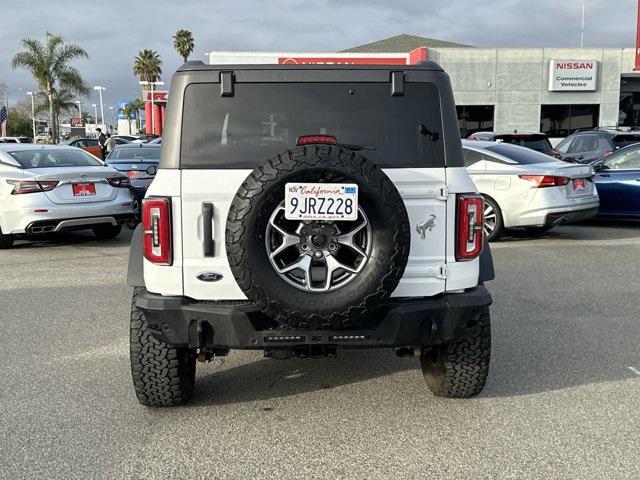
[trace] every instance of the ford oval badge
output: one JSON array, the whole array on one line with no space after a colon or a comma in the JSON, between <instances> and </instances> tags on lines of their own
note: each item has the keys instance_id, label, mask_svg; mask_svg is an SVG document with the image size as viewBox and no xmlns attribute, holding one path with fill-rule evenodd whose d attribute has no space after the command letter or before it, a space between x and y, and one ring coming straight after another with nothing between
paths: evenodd
<instances>
[{"instance_id":1,"label":"ford oval badge","mask_svg":"<svg viewBox=\"0 0 640 480\"><path fill-rule=\"evenodd\" d=\"M198 274L196 278L201 281L206 282L215 282L221 280L223 277L223 275L218 273L212 272L204 272L199 274Z\"/></svg>"}]
</instances>

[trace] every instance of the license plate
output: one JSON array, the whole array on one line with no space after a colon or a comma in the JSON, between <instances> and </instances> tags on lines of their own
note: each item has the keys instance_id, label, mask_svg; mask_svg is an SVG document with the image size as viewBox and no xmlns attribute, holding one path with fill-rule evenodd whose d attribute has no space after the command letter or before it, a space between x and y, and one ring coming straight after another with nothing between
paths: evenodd
<instances>
[{"instance_id":1,"label":"license plate","mask_svg":"<svg viewBox=\"0 0 640 480\"><path fill-rule=\"evenodd\" d=\"M308 183L287 183L285 187L285 218L291 220L309 220L332 221L338 220L353 221L358 218L358 186L354 184Z\"/></svg>"},{"instance_id":2,"label":"license plate","mask_svg":"<svg viewBox=\"0 0 640 480\"><path fill-rule=\"evenodd\" d=\"M72 184L73 196L90 196L96 194L95 183L78 183Z\"/></svg>"},{"instance_id":3,"label":"license plate","mask_svg":"<svg viewBox=\"0 0 640 480\"><path fill-rule=\"evenodd\" d=\"M577 178L579 179L574 179L572 180L573 190L576 191L581 191L585 189L586 188L585 179L581 178Z\"/></svg>"}]
</instances>

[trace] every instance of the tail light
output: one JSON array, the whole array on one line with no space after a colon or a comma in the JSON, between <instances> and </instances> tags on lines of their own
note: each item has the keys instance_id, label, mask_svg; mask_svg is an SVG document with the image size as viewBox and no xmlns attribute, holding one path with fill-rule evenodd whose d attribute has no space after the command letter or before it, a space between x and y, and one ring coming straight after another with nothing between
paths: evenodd
<instances>
[{"instance_id":1,"label":"tail light","mask_svg":"<svg viewBox=\"0 0 640 480\"><path fill-rule=\"evenodd\" d=\"M14 180L8 179L5 181L9 184L14 186L10 194L15 195L33 193L48 191L52 190L58 185L59 181L50 181L18 180Z\"/></svg>"},{"instance_id":2,"label":"tail light","mask_svg":"<svg viewBox=\"0 0 640 480\"><path fill-rule=\"evenodd\" d=\"M107 179L107 181L112 187L121 188L129 188L130 184L129 178L124 176L122 177L114 177Z\"/></svg>"},{"instance_id":3,"label":"tail light","mask_svg":"<svg viewBox=\"0 0 640 480\"><path fill-rule=\"evenodd\" d=\"M136 170L130 170L126 173L128 178L133 178L137 176L142 175L143 172Z\"/></svg>"},{"instance_id":4,"label":"tail light","mask_svg":"<svg viewBox=\"0 0 640 480\"><path fill-rule=\"evenodd\" d=\"M481 252L483 247L484 235L483 220L484 222L484 200L481 195L473 194L458 195L457 205L456 261L467 261L472 260L478 256Z\"/></svg>"},{"instance_id":5,"label":"tail light","mask_svg":"<svg viewBox=\"0 0 640 480\"><path fill-rule=\"evenodd\" d=\"M335 136L327 135L306 135L298 137L296 143L299 147L300 145L313 144L318 144L316 143L325 144L335 144L337 141Z\"/></svg>"},{"instance_id":6,"label":"tail light","mask_svg":"<svg viewBox=\"0 0 640 480\"><path fill-rule=\"evenodd\" d=\"M145 258L151 262L161 265L171 265L172 261L170 198L158 198L150 197L142 200L142 219L144 252Z\"/></svg>"},{"instance_id":7,"label":"tail light","mask_svg":"<svg viewBox=\"0 0 640 480\"><path fill-rule=\"evenodd\" d=\"M568 184L570 179L567 177L558 176L538 175L519 175L521 179L533 182L537 188L543 188L550 187L563 186Z\"/></svg>"}]
</instances>

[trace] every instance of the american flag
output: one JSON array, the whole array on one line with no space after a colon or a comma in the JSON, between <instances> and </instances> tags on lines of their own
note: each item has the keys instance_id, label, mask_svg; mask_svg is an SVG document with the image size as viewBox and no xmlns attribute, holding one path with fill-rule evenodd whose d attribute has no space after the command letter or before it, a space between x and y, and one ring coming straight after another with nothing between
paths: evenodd
<instances>
[{"instance_id":1,"label":"american flag","mask_svg":"<svg viewBox=\"0 0 640 480\"><path fill-rule=\"evenodd\" d=\"M8 114L6 106L2 106L0 109L0 136L4 137L7 136L7 126Z\"/></svg>"}]
</instances>

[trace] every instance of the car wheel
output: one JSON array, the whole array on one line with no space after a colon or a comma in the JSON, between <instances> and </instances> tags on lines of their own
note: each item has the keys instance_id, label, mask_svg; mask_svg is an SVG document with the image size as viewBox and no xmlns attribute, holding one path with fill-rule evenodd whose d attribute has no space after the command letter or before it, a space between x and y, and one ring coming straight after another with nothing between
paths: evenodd
<instances>
[{"instance_id":1,"label":"car wheel","mask_svg":"<svg viewBox=\"0 0 640 480\"><path fill-rule=\"evenodd\" d=\"M0 230L0 249L6 249L10 248L13 244L14 240L14 235L7 234L3 234L1 228Z\"/></svg>"},{"instance_id":2,"label":"car wheel","mask_svg":"<svg viewBox=\"0 0 640 480\"><path fill-rule=\"evenodd\" d=\"M340 329L367 321L396 288L405 270L410 249L410 227L404 203L394 184L381 169L358 153L342 147L312 145L298 148L276 155L254 170L240 187L230 207L226 228L226 245L227 257L234 276L243 292L254 304L270 317L289 328L322 329ZM308 221L286 220L284 213L285 186L290 182L315 183L355 183L358 187L357 219L353 221Z\"/></svg>"},{"instance_id":3,"label":"car wheel","mask_svg":"<svg viewBox=\"0 0 640 480\"><path fill-rule=\"evenodd\" d=\"M484 199L485 204L484 217L484 231L487 241L491 241L497 239L502 234L504 230L502 213L496 202L492 198L485 196Z\"/></svg>"},{"instance_id":4,"label":"car wheel","mask_svg":"<svg viewBox=\"0 0 640 480\"><path fill-rule=\"evenodd\" d=\"M475 329L475 333L469 337L450 343L433 347L424 352L421 358L421 366L425 381L434 395L442 397L455 398L465 398L475 396L483 390L488 375L491 350L491 337L489 307L484 308L475 312L465 327Z\"/></svg>"},{"instance_id":5,"label":"car wheel","mask_svg":"<svg viewBox=\"0 0 640 480\"><path fill-rule=\"evenodd\" d=\"M112 225L102 225L93 228L93 231L97 238L102 239L113 239L117 237L120 233L122 229L121 225L114 226Z\"/></svg>"},{"instance_id":6,"label":"car wheel","mask_svg":"<svg viewBox=\"0 0 640 480\"><path fill-rule=\"evenodd\" d=\"M132 375L135 392L139 402L143 405L153 407L161 407L181 405L189 401L193 393L195 382L196 358L195 352L187 348L181 348L162 342L156 338L143 312L136 305L137 296L145 290L138 286L133 292L130 320L130 358Z\"/></svg>"}]
</instances>

